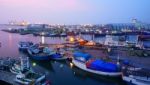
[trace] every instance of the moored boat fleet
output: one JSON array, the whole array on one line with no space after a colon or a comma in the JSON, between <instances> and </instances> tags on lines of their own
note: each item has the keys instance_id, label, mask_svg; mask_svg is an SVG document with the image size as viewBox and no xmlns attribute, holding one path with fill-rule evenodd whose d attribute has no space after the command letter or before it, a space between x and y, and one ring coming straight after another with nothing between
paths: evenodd
<instances>
[{"instance_id":1,"label":"moored boat fleet","mask_svg":"<svg viewBox=\"0 0 150 85\"><path fill-rule=\"evenodd\" d=\"M41 44L33 44L33 43L29 45L28 45L30 42L25 42L23 43L19 43L19 45L18 45L20 50L23 50L25 51L23 52L27 53L32 59L39 60L48 60L53 59L56 60L54 59L58 60L62 60L67 58L64 58L62 54L57 52L58 51L55 51L48 47L40 45ZM24 49L24 45L21 44L25 44L24 43L28 44L26 46L28 47L26 47L27 49L24 50Z\"/></svg>"},{"instance_id":2,"label":"moored boat fleet","mask_svg":"<svg viewBox=\"0 0 150 85\"><path fill-rule=\"evenodd\" d=\"M126 63L120 64L120 62L118 61L114 63L114 62L107 61L96 59L91 59L89 58L93 57L86 53L76 52L75 52L74 55L74 59L72 61L73 64L77 67L85 71L95 74L108 77L119 77L121 76L123 80L129 84L140 85L150 85L150 70L138 67L131 66L131 65ZM125 60L124 62L126 62Z\"/></svg>"},{"instance_id":3,"label":"moored boat fleet","mask_svg":"<svg viewBox=\"0 0 150 85\"><path fill-rule=\"evenodd\" d=\"M123 80L129 83L135 84L138 85L149 85L150 83L150 78L149 71L145 72L145 75L141 75L141 69L144 69L142 68L134 68L134 70L131 70L133 67L129 65L123 64L118 60L114 62L100 59L96 59L94 58L89 54L84 52L78 51L74 51L72 54L71 61L73 64L75 66L81 69L90 73L91 73L103 76L114 77L122 77ZM70 58L64 56L64 55L61 51L60 53L60 49L55 50L47 46L43 46L39 44L30 44L30 45L26 45L27 47L26 51L31 58L35 60L64 60L69 59L70 61ZM97 45L93 42L89 42L91 43L87 44L88 41L84 43L82 42L85 40L77 39L78 43L80 41L79 45L84 44L86 43L86 47L87 46ZM29 44L29 42L25 42L23 43L18 43L21 44L17 46L19 46L19 49L23 49L24 45L20 45L26 43L28 43ZM124 69L125 68L127 69Z\"/></svg>"}]
</instances>

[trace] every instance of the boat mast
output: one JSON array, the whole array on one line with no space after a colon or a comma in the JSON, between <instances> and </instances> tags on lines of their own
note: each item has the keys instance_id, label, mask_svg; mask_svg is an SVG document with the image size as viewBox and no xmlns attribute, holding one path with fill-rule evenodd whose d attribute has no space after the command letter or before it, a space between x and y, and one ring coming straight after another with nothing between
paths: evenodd
<instances>
[{"instance_id":1,"label":"boat mast","mask_svg":"<svg viewBox=\"0 0 150 85\"><path fill-rule=\"evenodd\" d=\"M19 57L21 58L21 70L23 71L25 68L28 69L30 68L29 59L29 57L27 57L23 59L23 57Z\"/></svg>"}]
</instances>

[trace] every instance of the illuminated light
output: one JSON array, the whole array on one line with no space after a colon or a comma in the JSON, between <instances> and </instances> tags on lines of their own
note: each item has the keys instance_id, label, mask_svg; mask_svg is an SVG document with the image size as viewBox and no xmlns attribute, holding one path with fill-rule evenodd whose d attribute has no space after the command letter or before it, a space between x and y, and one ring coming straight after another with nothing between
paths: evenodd
<instances>
[{"instance_id":1,"label":"illuminated light","mask_svg":"<svg viewBox=\"0 0 150 85\"><path fill-rule=\"evenodd\" d=\"M76 40L72 37L70 37L69 40L70 42L74 42Z\"/></svg>"},{"instance_id":2,"label":"illuminated light","mask_svg":"<svg viewBox=\"0 0 150 85\"><path fill-rule=\"evenodd\" d=\"M108 48L108 52L111 52L111 48Z\"/></svg>"},{"instance_id":3,"label":"illuminated light","mask_svg":"<svg viewBox=\"0 0 150 85\"><path fill-rule=\"evenodd\" d=\"M32 65L35 66L36 66L36 65L35 61Z\"/></svg>"},{"instance_id":4,"label":"illuminated light","mask_svg":"<svg viewBox=\"0 0 150 85\"><path fill-rule=\"evenodd\" d=\"M70 63L70 67L72 68L73 67L73 63Z\"/></svg>"},{"instance_id":5,"label":"illuminated light","mask_svg":"<svg viewBox=\"0 0 150 85\"><path fill-rule=\"evenodd\" d=\"M21 25L25 26L26 25L25 22L21 22Z\"/></svg>"}]
</instances>

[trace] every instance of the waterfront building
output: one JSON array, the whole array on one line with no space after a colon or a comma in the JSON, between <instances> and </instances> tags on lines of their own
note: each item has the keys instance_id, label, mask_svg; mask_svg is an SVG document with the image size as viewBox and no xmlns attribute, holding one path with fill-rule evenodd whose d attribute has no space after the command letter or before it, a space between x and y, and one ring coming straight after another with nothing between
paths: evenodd
<instances>
[{"instance_id":1,"label":"waterfront building","mask_svg":"<svg viewBox=\"0 0 150 85\"><path fill-rule=\"evenodd\" d=\"M48 25L46 24L29 24L27 27L28 30L35 31L41 31L48 28Z\"/></svg>"}]
</instances>

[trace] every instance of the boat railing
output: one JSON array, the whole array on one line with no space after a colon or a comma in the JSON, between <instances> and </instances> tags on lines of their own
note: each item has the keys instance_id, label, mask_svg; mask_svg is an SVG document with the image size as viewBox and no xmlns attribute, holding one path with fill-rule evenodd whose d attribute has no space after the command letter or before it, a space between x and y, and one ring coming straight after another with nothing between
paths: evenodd
<instances>
[{"instance_id":1,"label":"boat railing","mask_svg":"<svg viewBox=\"0 0 150 85\"><path fill-rule=\"evenodd\" d=\"M127 76L132 75L142 77L147 77L147 79L150 78L150 71L146 69L138 68L134 68L130 69L124 69L123 71L124 75L129 75Z\"/></svg>"}]
</instances>

